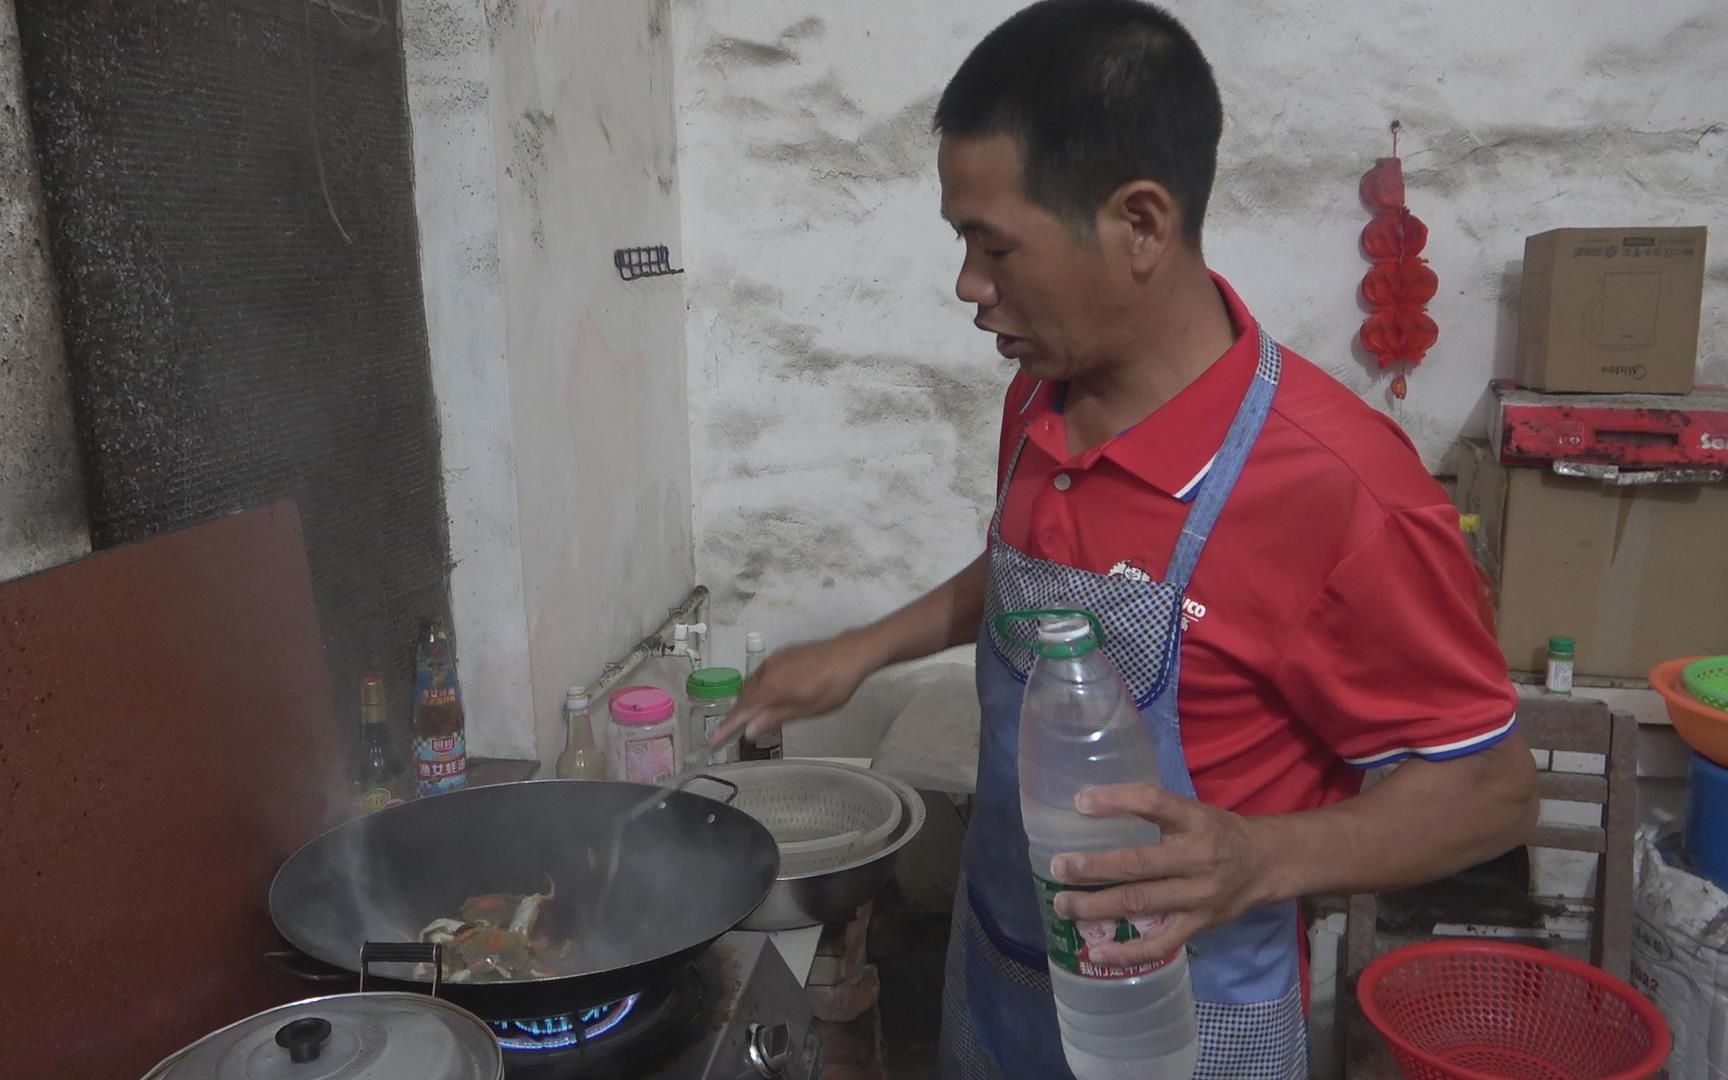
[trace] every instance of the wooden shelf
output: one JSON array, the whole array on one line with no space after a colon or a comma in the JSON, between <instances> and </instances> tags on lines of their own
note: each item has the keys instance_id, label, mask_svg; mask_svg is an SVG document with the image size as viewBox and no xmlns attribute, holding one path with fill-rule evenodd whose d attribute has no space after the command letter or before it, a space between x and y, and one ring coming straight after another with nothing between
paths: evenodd
<instances>
[{"instance_id":1,"label":"wooden shelf","mask_svg":"<svg viewBox=\"0 0 1728 1080\"><path fill-rule=\"evenodd\" d=\"M470 786L482 786L523 781L533 779L540 771L540 761L534 760L470 758L467 765Z\"/></svg>"}]
</instances>

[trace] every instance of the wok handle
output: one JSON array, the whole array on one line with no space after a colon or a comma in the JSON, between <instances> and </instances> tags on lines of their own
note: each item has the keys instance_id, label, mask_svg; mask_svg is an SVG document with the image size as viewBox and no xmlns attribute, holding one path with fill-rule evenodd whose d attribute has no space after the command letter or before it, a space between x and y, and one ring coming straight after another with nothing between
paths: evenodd
<instances>
[{"instance_id":1,"label":"wok handle","mask_svg":"<svg viewBox=\"0 0 1728 1080\"><path fill-rule=\"evenodd\" d=\"M739 788L735 783L720 777L704 773L687 776L675 786L675 790L682 791L690 784L698 780L706 780L728 789L728 794L721 801L726 805L730 805L735 799L739 793Z\"/></svg>"},{"instance_id":2,"label":"wok handle","mask_svg":"<svg viewBox=\"0 0 1728 1080\"><path fill-rule=\"evenodd\" d=\"M433 981L432 996L437 998L442 987L442 945L434 942L376 942L368 941L363 944L360 954L360 969L359 991L364 993L370 965L376 963L430 964L433 969Z\"/></svg>"},{"instance_id":3,"label":"wok handle","mask_svg":"<svg viewBox=\"0 0 1728 1080\"><path fill-rule=\"evenodd\" d=\"M353 974L309 957L297 951L277 951L264 954L264 959L272 966L290 975L303 980L318 983L347 982L353 980Z\"/></svg>"}]
</instances>

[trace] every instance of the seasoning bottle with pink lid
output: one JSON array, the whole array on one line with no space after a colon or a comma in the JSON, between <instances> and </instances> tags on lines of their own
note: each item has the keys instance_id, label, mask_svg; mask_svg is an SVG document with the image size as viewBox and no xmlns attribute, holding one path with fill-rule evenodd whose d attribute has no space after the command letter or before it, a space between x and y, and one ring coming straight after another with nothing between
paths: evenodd
<instances>
[{"instance_id":1,"label":"seasoning bottle with pink lid","mask_svg":"<svg viewBox=\"0 0 1728 1080\"><path fill-rule=\"evenodd\" d=\"M614 694L610 701L612 731L608 741L610 773L614 779L645 784L662 784L679 773L684 752L674 699L667 691L652 687L631 687Z\"/></svg>"}]
</instances>

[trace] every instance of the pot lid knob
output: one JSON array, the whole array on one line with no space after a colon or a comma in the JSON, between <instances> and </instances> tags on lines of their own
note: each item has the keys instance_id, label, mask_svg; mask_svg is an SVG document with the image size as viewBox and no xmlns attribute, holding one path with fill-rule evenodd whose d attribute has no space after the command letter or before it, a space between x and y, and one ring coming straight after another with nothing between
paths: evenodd
<instances>
[{"instance_id":1,"label":"pot lid knob","mask_svg":"<svg viewBox=\"0 0 1728 1080\"><path fill-rule=\"evenodd\" d=\"M332 1027L328 1021L320 1017L303 1017L285 1025L276 1032L275 1043L287 1050L293 1064L304 1064L316 1060L331 1037Z\"/></svg>"}]
</instances>

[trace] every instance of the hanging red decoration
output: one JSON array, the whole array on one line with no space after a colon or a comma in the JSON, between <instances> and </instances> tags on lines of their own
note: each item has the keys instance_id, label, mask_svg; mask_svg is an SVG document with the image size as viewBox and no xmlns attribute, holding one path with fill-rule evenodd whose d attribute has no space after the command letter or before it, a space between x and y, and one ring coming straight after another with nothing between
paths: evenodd
<instances>
[{"instance_id":1,"label":"hanging red decoration","mask_svg":"<svg viewBox=\"0 0 1728 1080\"><path fill-rule=\"evenodd\" d=\"M1438 327L1425 308L1438 291L1438 278L1421 254L1429 237L1426 225L1408 209L1401 160L1397 155L1398 123L1392 124L1393 156L1379 159L1360 181L1360 195L1374 215L1361 234L1361 249L1372 264L1361 282L1361 295L1371 310L1359 333L1364 348L1373 355L1382 370L1399 369L1391 387L1394 397L1401 400L1406 396L1408 371L1420 363L1438 339Z\"/></svg>"}]
</instances>

